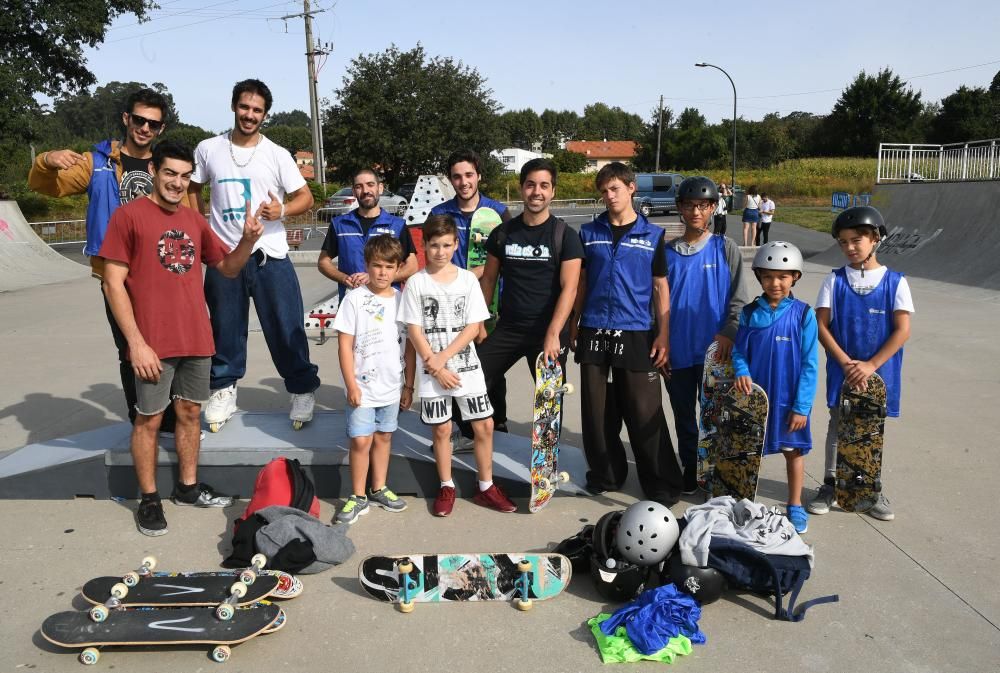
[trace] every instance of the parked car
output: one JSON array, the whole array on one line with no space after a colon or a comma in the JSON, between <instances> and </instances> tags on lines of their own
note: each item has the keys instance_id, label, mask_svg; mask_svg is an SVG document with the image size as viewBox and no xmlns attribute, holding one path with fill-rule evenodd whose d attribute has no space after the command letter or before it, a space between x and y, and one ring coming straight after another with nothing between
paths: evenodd
<instances>
[{"instance_id":1,"label":"parked car","mask_svg":"<svg viewBox=\"0 0 1000 673\"><path fill-rule=\"evenodd\" d=\"M667 214L672 211L676 211L676 189L685 176L675 173L638 173L636 177L636 191L633 198L634 208L648 218L655 210Z\"/></svg>"},{"instance_id":2,"label":"parked car","mask_svg":"<svg viewBox=\"0 0 1000 673\"><path fill-rule=\"evenodd\" d=\"M402 185L396 190L396 194L406 199L408 202L412 200L412 197L417 183L413 183L407 183Z\"/></svg>"},{"instance_id":3,"label":"parked car","mask_svg":"<svg viewBox=\"0 0 1000 673\"><path fill-rule=\"evenodd\" d=\"M358 204L351 187L344 187L327 198L322 208L317 211L317 220L330 222L335 217L346 213L358 207ZM379 204L382 209L392 214L403 215L407 209L408 201L393 192L385 190L379 200Z\"/></svg>"}]
</instances>

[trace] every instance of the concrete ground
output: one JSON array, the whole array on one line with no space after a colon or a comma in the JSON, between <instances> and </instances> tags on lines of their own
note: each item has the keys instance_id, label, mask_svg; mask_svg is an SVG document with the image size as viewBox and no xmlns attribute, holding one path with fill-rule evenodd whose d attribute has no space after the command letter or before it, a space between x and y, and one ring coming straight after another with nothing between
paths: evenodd
<instances>
[{"instance_id":1,"label":"concrete ground","mask_svg":"<svg viewBox=\"0 0 1000 673\"><path fill-rule=\"evenodd\" d=\"M984 504L1000 475L1000 453L992 450L998 426L993 400L1000 396L1000 347L994 336L1000 329L1000 293L910 278L917 309L904 364L903 418L889 421L883 482L898 518L890 524L839 511L811 519L806 539L816 546L816 566L801 599L839 593L840 603L815 607L801 623L774 622L770 600L733 592L703 610L701 626L709 641L675 664L686 671L1000 671L1000 599L995 580L1000 552L1000 526ZM375 511L350 529L359 553L346 564L303 579L306 593L285 605L289 623L283 631L237 646L223 671L440 671L445 670L520 671L536 666L547 671L589 671L603 668L585 620L611 607L598 597L588 576L576 577L566 594L522 614L506 604L423 605L407 616L362 594L356 575L358 562L369 553L544 550L610 509L626 507L640 494L633 474L623 492L598 498L558 497L542 514L498 514L460 500L451 519L432 518L428 502L413 500L401 515ZM0 635L7 670L78 671L75 653L45 644L37 629L50 613L84 607L77 591L89 577L128 571L147 553L158 555L163 569L212 569L227 552L227 530L243 505L224 511L166 507L171 532L163 538L146 538L135 531L131 503L79 499L68 501L0 501L0 576L7 587L5 627ZM81 281L0 294L4 386L0 387L0 451L105 425L122 416L116 361L95 282ZM133 671L216 670L201 646L154 650L108 649L97 667ZM288 402L259 333L250 334L249 375L241 386L240 406L256 410L285 409ZM343 408L344 398L333 340L311 350L324 381L317 398L322 407ZM761 501L780 505L786 499L783 460L765 460L760 491ZM820 251L825 245L818 234L776 224L772 234ZM812 303L827 268L809 264L797 295ZM564 441L581 446L579 403L566 404ZM512 431L526 434L531 413L522 396L511 394ZM332 288L312 270L300 268L304 296L321 298ZM822 478L822 448L807 457L807 490L811 493ZM827 416L819 396L813 418L814 443L821 448ZM527 368L519 365L508 378L510 391L529 389ZM329 521L337 503L324 501L321 516ZM673 509L678 516L695 500L686 500Z\"/></svg>"}]
</instances>

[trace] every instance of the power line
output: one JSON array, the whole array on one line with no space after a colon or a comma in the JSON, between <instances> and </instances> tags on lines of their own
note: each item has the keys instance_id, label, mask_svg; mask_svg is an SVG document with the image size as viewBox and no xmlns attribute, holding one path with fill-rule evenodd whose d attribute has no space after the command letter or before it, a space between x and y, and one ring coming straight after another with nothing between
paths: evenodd
<instances>
[{"instance_id":1,"label":"power line","mask_svg":"<svg viewBox=\"0 0 1000 673\"><path fill-rule=\"evenodd\" d=\"M255 8L248 10L243 10L220 16L205 19L175 26L169 27L154 31L145 32L141 34L108 41L107 44L142 38L152 35L202 24L207 23L225 18L245 18L239 15L271 8L286 4L288 2L278 2L273 4ZM260 17L244 17L250 19L255 19Z\"/></svg>"}]
</instances>

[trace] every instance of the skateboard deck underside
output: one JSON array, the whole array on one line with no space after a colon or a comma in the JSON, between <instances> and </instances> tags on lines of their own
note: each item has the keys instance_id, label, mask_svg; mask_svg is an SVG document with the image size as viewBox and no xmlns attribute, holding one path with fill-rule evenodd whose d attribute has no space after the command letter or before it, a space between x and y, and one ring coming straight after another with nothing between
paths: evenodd
<instances>
[{"instance_id":1,"label":"skateboard deck underside","mask_svg":"<svg viewBox=\"0 0 1000 673\"><path fill-rule=\"evenodd\" d=\"M491 233L502 221L501 216L491 208L484 207L476 210L470 222L468 244L467 269L471 270L476 267L485 265L487 258L486 241ZM488 308L491 318L486 321L487 331L491 333L494 327L498 313L499 293L499 281L492 298L488 303Z\"/></svg>"},{"instance_id":2,"label":"skateboard deck underside","mask_svg":"<svg viewBox=\"0 0 1000 673\"><path fill-rule=\"evenodd\" d=\"M713 465L711 459L715 452L715 444L718 439L718 399L732 386L734 375L731 360L722 361L717 358L718 344L714 341L706 352L700 396L700 412L699 439L697 451L697 480L699 488L707 492L711 490L710 482Z\"/></svg>"},{"instance_id":3,"label":"skateboard deck underside","mask_svg":"<svg viewBox=\"0 0 1000 673\"><path fill-rule=\"evenodd\" d=\"M499 553L495 554L463 554L375 556L364 559L359 568L359 578L365 591L379 600L387 602L399 602L401 595L397 565L400 560L407 559L414 565L408 576L414 585L409 596L410 601L420 602L509 601L520 596L516 582L522 577L516 566L522 560L527 560L532 566L528 599L545 600L559 594L569 583L572 573L571 564L565 556L554 554Z\"/></svg>"},{"instance_id":4,"label":"skateboard deck underside","mask_svg":"<svg viewBox=\"0 0 1000 673\"><path fill-rule=\"evenodd\" d=\"M711 493L713 497L728 495L738 499L755 500L768 415L768 398L763 389L754 383L751 392L748 396L731 389L717 398L718 412L718 425L711 483Z\"/></svg>"},{"instance_id":5,"label":"skateboard deck underside","mask_svg":"<svg viewBox=\"0 0 1000 673\"><path fill-rule=\"evenodd\" d=\"M885 419L886 391L884 381L876 373L869 378L867 391L853 391L845 384L841 391L841 405L837 431L837 454L835 496L838 506L847 511L866 512L877 503L881 490L881 470Z\"/></svg>"},{"instance_id":6,"label":"skateboard deck underside","mask_svg":"<svg viewBox=\"0 0 1000 673\"><path fill-rule=\"evenodd\" d=\"M559 394L547 399L544 394L547 389L557 389L563 386L564 380L562 367L557 362L553 367L546 366L541 362L536 361L536 378L532 432L532 447L530 469L532 489L528 510L533 513L543 508L555 494L559 480L557 471L558 459L558 445L561 429L561 417L562 395ZM544 354L539 357L544 359Z\"/></svg>"}]
</instances>

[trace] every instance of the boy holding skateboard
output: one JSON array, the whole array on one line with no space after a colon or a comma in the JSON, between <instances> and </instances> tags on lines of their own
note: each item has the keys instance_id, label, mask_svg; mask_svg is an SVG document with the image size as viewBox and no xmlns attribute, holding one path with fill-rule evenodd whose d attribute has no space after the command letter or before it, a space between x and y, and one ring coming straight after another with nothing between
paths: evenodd
<instances>
[{"instance_id":1,"label":"boy holding skateboard","mask_svg":"<svg viewBox=\"0 0 1000 673\"><path fill-rule=\"evenodd\" d=\"M782 453L786 461L788 488L787 516L799 534L808 530L808 515L800 503L804 472L804 456L812 447L809 418L816 387L818 368L817 320L810 305L792 297L791 289L801 276L803 264L801 253L794 245L779 240L760 247L755 256L752 269L765 292L741 311L736 339L732 354L736 389L745 394L751 394L752 383L757 383L768 395L769 407L763 455Z\"/></svg>"},{"instance_id":2,"label":"boy holding skateboard","mask_svg":"<svg viewBox=\"0 0 1000 673\"><path fill-rule=\"evenodd\" d=\"M844 383L862 390L873 373L878 372L887 388L886 415L892 417L899 417L903 347L910 334L910 315L914 310L910 289L904 275L879 264L875 252L886 230L882 216L875 207L861 206L843 210L833 224L832 232L849 263L831 272L821 286L816 305L820 341L827 353L827 402L830 412L825 448L825 466L824 483L808 506L808 512L819 515L826 514L836 503L834 494L837 456L837 425L841 411L837 399ZM894 515L885 496L880 494L878 503L866 513L877 519L890 522Z\"/></svg>"},{"instance_id":3,"label":"boy holding skateboard","mask_svg":"<svg viewBox=\"0 0 1000 673\"><path fill-rule=\"evenodd\" d=\"M702 379L706 352L712 342L718 342L717 356L720 361L728 360L736 333L740 312L749 299L749 292L742 271L742 256L735 241L722 235L713 236L709 230L713 212L720 200L719 192L713 180L703 176L686 178L678 188L676 202L685 230L683 235L670 241L666 247L667 269L670 292L670 375L665 380L677 432L679 453L684 473L683 493L692 495L697 489L697 447L699 436L696 404Z\"/></svg>"},{"instance_id":4,"label":"boy holding skateboard","mask_svg":"<svg viewBox=\"0 0 1000 673\"><path fill-rule=\"evenodd\" d=\"M335 517L337 522L351 524L369 511L371 503L391 512L406 510L406 503L386 487L392 433L397 429L398 410L408 408L412 400L415 362L413 349L407 340L405 326L397 320L402 293L392 285L403 264L404 252L400 241L388 233L370 238L364 247L367 284L346 293L332 325L338 333L338 353L347 395L347 432L350 439L349 463L352 483L352 494ZM370 466L371 472L371 489L365 490Z\"/></svg>"},{"instance_id":5,"label":"boy holding skateboard","mask_svg":"<svg viewBox=\"0 0 1000 673\"><path fill-rule=\"evenodd\" d=\"M433 448L441 484L434 506L434 515L447 517L453 509L455 493L451 467L452 450L450 440L453 399L464 420L471 421L480 491L472 498L477 504L504 512L516 512L516 507L492 481L492 410L481 365L473 341L489 314L483 294L475 276L452 262L458 243L458 231L454 220L449 215L431 215L422 226L427 266L411 278L404 289L401 316L419 360L419 393L421 400L421 420L433 428Z\"/></svg>"}]
</instances>

